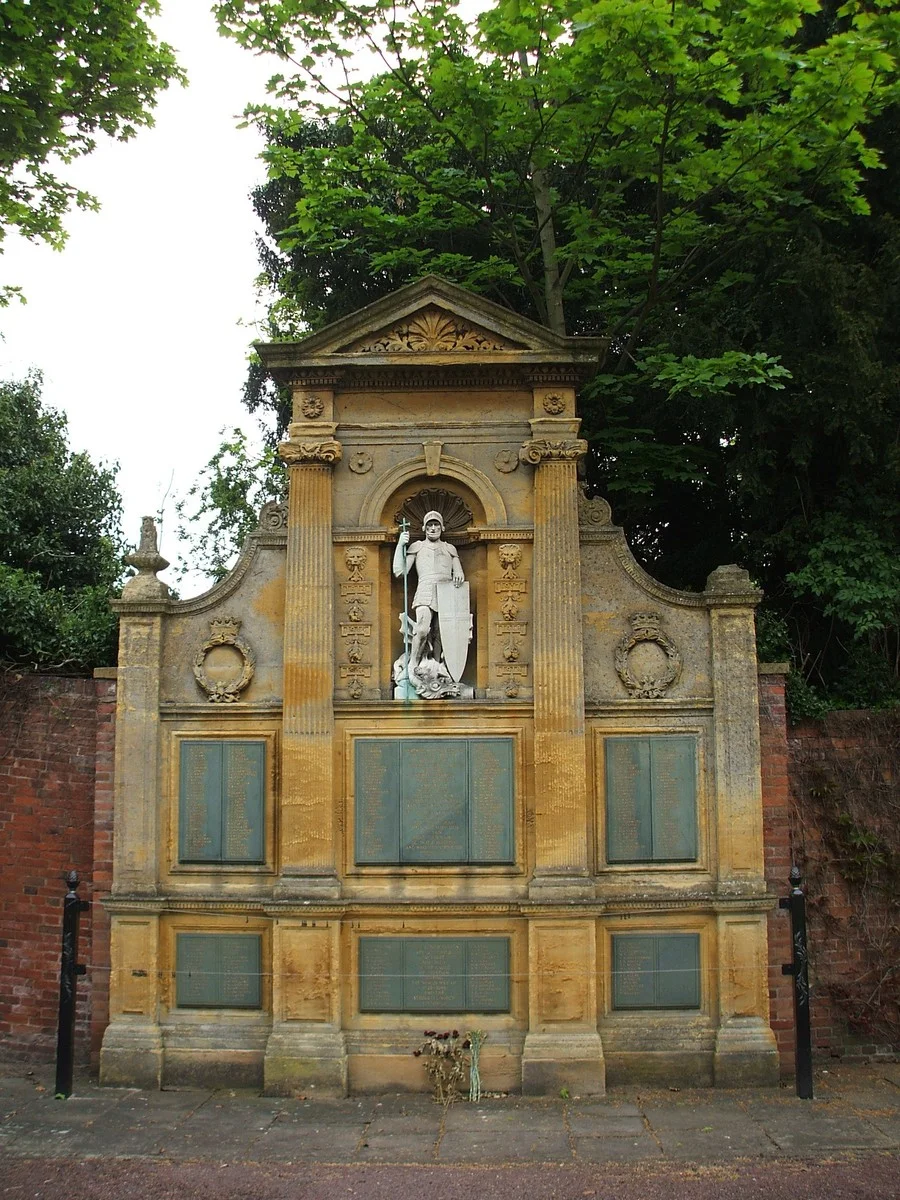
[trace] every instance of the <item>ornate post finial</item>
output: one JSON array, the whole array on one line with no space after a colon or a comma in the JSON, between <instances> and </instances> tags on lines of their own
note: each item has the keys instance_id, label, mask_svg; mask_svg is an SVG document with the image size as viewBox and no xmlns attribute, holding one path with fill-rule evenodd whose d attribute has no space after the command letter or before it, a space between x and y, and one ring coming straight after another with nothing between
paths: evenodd
<instances>
[{"instance_id":1,"label":"ornate post finial","mask_svg":"<svg viewBox=\"0 0 900 1200\"><path fill-rule=\"evenodd\" d=\"M169 594L169 588L164 582L156 578L157 573L169 566L169 562L159 554L157 529L153 517L145 516L142 520L140 541L137 551L125 557L125 563L136 568L139 573L125 583L122 595L123 600L135 600L147 598L165 599Z\"/></svg>"}]
</instances>

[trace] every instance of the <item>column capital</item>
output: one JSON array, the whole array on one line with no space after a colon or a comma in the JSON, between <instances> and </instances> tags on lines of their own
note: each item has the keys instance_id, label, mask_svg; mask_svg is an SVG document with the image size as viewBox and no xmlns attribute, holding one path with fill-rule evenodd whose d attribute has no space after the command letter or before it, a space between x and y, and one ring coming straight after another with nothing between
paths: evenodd
<instances>
[{"instance_id":1,"label":"column capital","mask_svg":"<svg viewBox=\"0 0 900 1200\"><path fill-rule=\"evenodd\" d=\"M279 455L289 466L302 465L333 465L342 459L342 444L332 437L314 440L290 441L280 444L278 448Z\"/></svg>"},{"instance_id":2,"label":"column capital","mask_svg":"<svg viewBox=\"0 0 900 1200\"><path fill-rule=\"evenodd\" d=\"M545 438L537 438L525 442L519 450L519 457L522 462L536 466L541 463L549 461L574 462L580 459L587 453L588 447L586 440L578 438L568 438L561 440L552 440Z\"/></svg>"}]
</instances>

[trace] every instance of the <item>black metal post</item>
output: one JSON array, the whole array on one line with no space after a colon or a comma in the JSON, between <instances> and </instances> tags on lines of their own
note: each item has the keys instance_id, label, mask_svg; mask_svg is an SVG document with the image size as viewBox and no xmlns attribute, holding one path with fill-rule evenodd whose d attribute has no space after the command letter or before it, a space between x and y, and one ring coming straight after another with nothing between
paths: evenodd
<instances>
[{"instance_id":1,"label":"black metal post","mask_svg":"<svg viewBox=\"0 0 900 1200\"><path fill-rule=\"evenodd\" d=\"M69 872L66 878L68 889L64 899L57 1044L55 1093L59 1097L68 1098L72 1092L74 1057L76 1002L76 976L86 974L86 966L77 963L79 922L81 913L90 907L89 902L79 899L76 890L80 882L75 870Z\"/></svg>"},{"instance_id":2,"label":"black metal post","mask_svg":"<svg viewBox=\"0 0 900 1200\"><path fill-rule=\"evenodd\" d=\"M800 886L801 872L797 866L792 866L790 873L791 890L789 897L779 900L780 907L789 910L792 936L792 963L782 965L782 974L793 976L796 1045L795 1060L796 1090L799 1098L813 1099L812 1049L811 1044L810 1003L805 894Z\"/></svg>"}]
</instances>

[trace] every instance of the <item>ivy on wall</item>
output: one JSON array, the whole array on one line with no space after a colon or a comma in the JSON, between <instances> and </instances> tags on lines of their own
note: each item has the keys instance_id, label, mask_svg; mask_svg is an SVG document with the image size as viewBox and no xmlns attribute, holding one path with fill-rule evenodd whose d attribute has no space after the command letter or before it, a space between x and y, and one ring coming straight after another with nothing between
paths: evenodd
<instances>
[{"instance_id":1,"label":"ivy on wall","mask_svg":"<svg viewBox=\"0 0 900 1200\"><path fill-rule=\"evenodd\" d=\"M793 849L805 877L810 927L810 957L819 1016L828 1006L841 1019L852 1041L900 1051L900 715L895 711L833 713L822 722L800 731L792 745Z\"/></svg>"}]
</instances>

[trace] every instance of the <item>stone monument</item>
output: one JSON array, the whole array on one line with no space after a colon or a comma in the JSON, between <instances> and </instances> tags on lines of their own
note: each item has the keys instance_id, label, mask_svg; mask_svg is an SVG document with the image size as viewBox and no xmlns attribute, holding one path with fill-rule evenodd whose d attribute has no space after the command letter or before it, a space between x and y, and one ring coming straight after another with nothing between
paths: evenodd
<instances>
[{"instance_id":1,"label":"stone monument","mask_svg":"<svg viewBox=\"0 0 900 1200\"><path fill-rule=\"evenodd\" d=\"M260 1086L273 1095L428 1087L414 1050L426 1025L486 1031L480 1071L487 1090L602 1095L607 1081L731 1085L776 1081L778 1060L768 1018L766 918L754 628L756 593L745 571L730 565L713 572L701 593L676 592L649 577L634 560L605 500L581 494L578 391L604 351L601 339L563 337L453 285L428 277L300 340L258 347L269 374L293 393L292 419L280 450L290 480L287 505L267 504L232 573L199 598L176 600L155 574L163 568L149 524L118 607L120 619L109 1023L102 1048L101 1078L110 1084Z\"/></svg>"}]
</instances>

